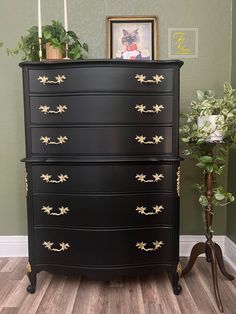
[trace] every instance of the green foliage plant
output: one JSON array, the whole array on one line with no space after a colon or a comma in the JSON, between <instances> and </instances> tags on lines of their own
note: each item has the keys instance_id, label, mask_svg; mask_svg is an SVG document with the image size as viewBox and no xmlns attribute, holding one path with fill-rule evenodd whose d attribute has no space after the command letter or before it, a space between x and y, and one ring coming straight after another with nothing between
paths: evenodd
<instances>
[{"instance_id":1,"label":"green foliage plant","mask_svg":"<svg viewBox=\"0 0 236 314\"><path fill-rule=\"evenodd\" d=\"M197 100L192 101L190 105L190 109L188 113L183 115L184 119L180 129L180 136L185 145L185 149L182 154L196 160L196 166L201 169L204 178L207 173L213 174L213 194L211 202L213 206L224 206L234 201L234 196L230 193L224 190L224 188L218 184L219 176L223 174L226 164L228 149L236 143L236 91L229 83L225 83L223 97L217 98L214 91L197 91ZM201 127L198 126L198 118L204 116L209 116L211 115L216 115L222 117L215 122L222 131L223 137L222 141L217 141L209 142L209 137L215 130L212 129L209 120ZM200 192L199 202L204 210L208 207L208 199L206 196L206 188L203 180L203 182L195 184L195 188Z\"/></svg>"},{"instance_id":2,"label":"green foliage plant","mask_svg":"<svg viewBox=\"0 0 236 314\"><path fill-rule=\"evenodd\" d=\"M48 43L55 48L61 48L63 55L65 51L66 42L68 44L69 52L69 58L74 60L81 59L85 59L87 55L88 51L88 45L85 43L82 44L74 31L70 31L66 32L61 22L56 21L52 21L52 24L43 26L42 36L43 56L44 60L46 56L45 44ZM7 49L8 55L16 55L20 54L23 61L39 61L39 57L38 26L32 26L28 31L27 35L22 36L15 49Z\"/></svg>"}]
</instances>

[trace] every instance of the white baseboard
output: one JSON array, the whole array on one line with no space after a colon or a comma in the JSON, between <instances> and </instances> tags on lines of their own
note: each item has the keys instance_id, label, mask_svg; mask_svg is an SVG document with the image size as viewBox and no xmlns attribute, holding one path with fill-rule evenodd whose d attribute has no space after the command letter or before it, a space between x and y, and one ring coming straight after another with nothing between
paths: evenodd
<instances>
[{"instance_id":1,"label":"white baseboard","mask_svg":"<svg viewBox=\"0 0 236 314\"><path fill-rule=\"evenodd\" d=\"M28 255L28 236L0 236L0 257L24 257ZM236 270L236 244L226 236L218 236L214 236L214 241L218 243L221 246L224 257L229 264ZM189 256L192 248L197 242L205 242L206 239L205 236L197 235L180 235L180 256Z\"/></svg>"}]
</instances>

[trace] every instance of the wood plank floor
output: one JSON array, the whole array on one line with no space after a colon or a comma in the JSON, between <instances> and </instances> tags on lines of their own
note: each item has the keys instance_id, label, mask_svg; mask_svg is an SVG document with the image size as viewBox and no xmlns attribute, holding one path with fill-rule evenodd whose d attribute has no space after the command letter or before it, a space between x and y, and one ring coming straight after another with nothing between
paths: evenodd
<instances>
[{"instance_id":1,"label":"wood plank floor","mask_svg":"<svg viewBox=\"0 0 236 314\"><path fill-rule=\"evenodd\" d=\"M27 262L27 258L0 258L0 314L13 314L17 313L24 314L71 314L176 314L188 314L192 313L207 314L219 313L216 306L210 274L210 266L206 263L204 258L199 258L192 271L185 278L181 278L180 283L182 287L182 293L178 296L174 295L168 278L165 273L161 273L154 277L130 278L122 278L109 282L98 282L84 278L58 275L53 275L42 271L38 276L38 283L36 293L32 295L26 292L26 288L28 284L28 279L25 273L25 267ZM225 313L236 313L236 282L227 280L219 273L219 283L222 300L224 307ZM228 265L228 269L235 277L236 274ZM185 265L187 261L184 257L181 264Z\"/></svg>"}]
</instances>

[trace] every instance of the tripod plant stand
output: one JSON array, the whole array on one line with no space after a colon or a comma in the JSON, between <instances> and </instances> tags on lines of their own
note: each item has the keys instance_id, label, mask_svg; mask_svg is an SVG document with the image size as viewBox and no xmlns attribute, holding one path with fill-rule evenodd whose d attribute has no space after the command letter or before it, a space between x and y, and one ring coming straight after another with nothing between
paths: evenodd
<instances>
[{"instance_id":1,"label":"tripod plant stand","mask_svg":"<svg viewBox=\"0 0 236 314\"><path fill-rule=\"evenodd\" d=\"M214 172L205 172L205 184L206 190L205 195L208 201L208 205L206 206L204 211L206 230L206 242L200 242L194 245L191 252L189 261L185 269L183 269L182 276L185 276L192 268L198 256L205 253L207 263L211 263L213 284L215 296L218 308L219 308L220 312L224 312L223 307L220 296L218 284L217 263L221 272L226 278L230 280L234 280L233 276L229 274L225 268L221 247L213 241L212 220L213 222L213 207L212 200L213 194ZM208 154L212 157L212 152Z\"/></svg>"}]
</instances>

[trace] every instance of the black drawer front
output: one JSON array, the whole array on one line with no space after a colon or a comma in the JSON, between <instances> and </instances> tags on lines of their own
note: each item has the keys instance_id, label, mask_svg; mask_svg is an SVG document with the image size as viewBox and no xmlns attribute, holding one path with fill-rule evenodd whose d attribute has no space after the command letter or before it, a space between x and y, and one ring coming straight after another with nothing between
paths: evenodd
<instances>
[{"instance_id":1,"label":"black drawer front","mask_svg":"<svg viewBox=\"0 0 236 314\"><path fill-rule=\"evenodd\" d=\"M50 229L44 228L35 230L35 242L36 264L50 264L92 266L127 265L146 264L152 264L172 261L172 230L167 228L137 229L129 230L125 229L115 230L105 230L101 231ZM136 245L141 243L145 243L144 248L149 248L154 249L151 251L140 250ZM160 248L155 249L159 244L154 241L163 241Z\"/></svg>"},{"instance_id":2,"label":"black drawer front","mask_svg":"<svg viewBox=\"0 0 236 314\"><path fill-rule=\"evenodd\" d=\"M152 96L118 95L89 95L85 96L60 96L62 97L52 96L30 97L30 105L31 123L46 124L63 124L67 123L80 124L98 124L115 123L119 124L136 123L172 123L173 116L173 96Z\"/></svg>"},{"instance_id":3,"label":"black drawer front","mask_svg":"<svg viewBox=\"0 0 236 314\"><path fill-rule=\"evenodd\" d=\"M117 228L119 227L136 226L171 225L173 220L173 214L172 210L173 204L173 198L171 194L158 194L114 195L46 195L33 195L34 221L36 226L44 225L53 226L90 227L98 228L107 227Z\"/></svg>"},{"instance_id":4,"label":"black drawer front","mask_svg":"<svg viewBox=\"0 0 236 314\"><path fill-rule=\"evenodd\" d=\"M57 69L41 69L39 70L29 69L29 89L31 93L48 93L71 92L91 92L126 91L149 92L154 92L161 91L168 92L173 90L173 68L164 68L166 69L154 68L150 69L139 67L131 67L127 66L123 67L93 67L61 68L58 65ZM158 74L159 78L159 81L157 85L155 78ZM141 82L142 75L147 76L141 84ZM146 80L150 80L154 82L145 83Z\"/></svg>"},{"instance_id":5,"label":"black drawer front","mask_svg":"<svg viewBox=\"0 0 236 314\"><path fill-rule=\"evenodd\" d=\"M142 154L173 154L172 141L172 127L152 127L137 126L133 127L89 127L67 128L31 128L32 136L31 135L32 153L35 154L49 155L53 154L60 155L82 154L93 155L119 155Z\"/></svg>"},{"instance_id":6,"label":"black drawer front","mask_svg":"<svg viewBox=\"0 0 236 314\"><path fill-rule=\"evenodd\" d=\"M63 165L59 166L51 165L32 165L33 191L36 193L69 193L98 192L102 193L109 192L113 192L120 193L145 191L150 192L160 192L158 191L172 192L172 180L175 180L176 176L176 166L169 164L150 165L140 164L136 165L132 164L121 165L107 164L90 165L87 164L83 165Z\"/></svg>"}]
</instances>

